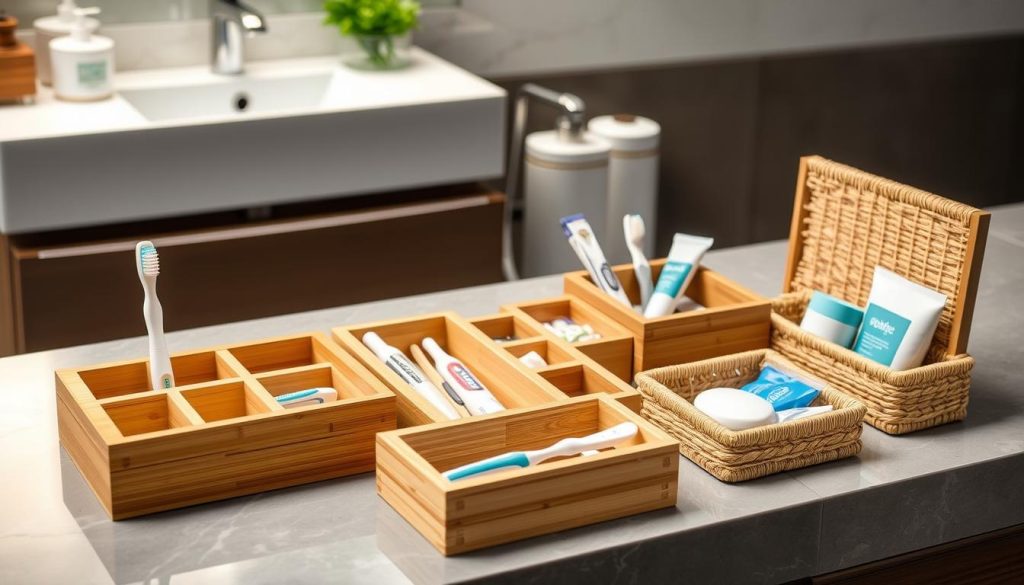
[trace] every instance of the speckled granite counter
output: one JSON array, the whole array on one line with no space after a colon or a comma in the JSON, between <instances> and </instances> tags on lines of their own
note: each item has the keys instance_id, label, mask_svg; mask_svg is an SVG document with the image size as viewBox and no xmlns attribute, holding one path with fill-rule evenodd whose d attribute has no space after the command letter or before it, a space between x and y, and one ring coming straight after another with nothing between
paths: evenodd
<instances>
[{"instance_id":1,"label":"speckled granite counter","mask_svg":"<svg viewBox=\"0 0 1024 585\"><path fill-rule=\"evenodd\" d=\"M840 569L1024 522L1024 392L1019 378L1024 310L1019 299L1024 284L1024 204L995 208L970 348L977 359L968 421L895 438L867 428L860 457L736 485L722 484L686 460L681 460L678 507L445 559L375 495L372 474L340 479L115 523L110 522L57 440L52 369L145 355L145 340L140 338L0 359L0 583L270 583L329 582L387 584L482 581L510 583L568 582L779 582ZM496 311L501 303L560 294L560 278L550 277L180 332L169 335L171 351L447 309L469 316ZM768 296L777 293L783 269L786 243L778 242L709 253L707 264Z\"/></svg>"}]
</instances>

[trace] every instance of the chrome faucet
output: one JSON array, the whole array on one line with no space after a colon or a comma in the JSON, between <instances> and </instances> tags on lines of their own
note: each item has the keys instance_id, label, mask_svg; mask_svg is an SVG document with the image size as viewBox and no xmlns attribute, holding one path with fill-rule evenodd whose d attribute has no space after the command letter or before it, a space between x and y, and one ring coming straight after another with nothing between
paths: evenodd
<instances>
[{"instance_id":1,"label":"chrome faucet","mask_svg":"<svg viewBox=\"0 0 1024 585\"><path fill-rule=\"evenodd\" d=\"M243 33L250 35L267 31L265 18L262 14L238 0L210 0L210 14L212 33L212 69L215 73L227 75L241 74L244 64L244 42Z\"/></svg>"}]
</instances>

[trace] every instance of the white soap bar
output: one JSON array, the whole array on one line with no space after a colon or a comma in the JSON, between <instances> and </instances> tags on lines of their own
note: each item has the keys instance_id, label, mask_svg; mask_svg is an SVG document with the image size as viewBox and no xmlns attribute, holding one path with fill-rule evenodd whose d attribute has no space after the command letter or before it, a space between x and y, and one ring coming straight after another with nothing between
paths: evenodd
<instances>
[{"instance_id":1,"label":"white soap bar","mask_svg":"<svg viewBox=\"0 0 1024 585\"><path fill-rule=\"evenodd\" d=\"M754 394L734 388L713 388L702 392L696 396L693 403L696 408L729 429L736 431L772 424L776 422L776 414L770 402Z\"/></svg>"}]
</instances>

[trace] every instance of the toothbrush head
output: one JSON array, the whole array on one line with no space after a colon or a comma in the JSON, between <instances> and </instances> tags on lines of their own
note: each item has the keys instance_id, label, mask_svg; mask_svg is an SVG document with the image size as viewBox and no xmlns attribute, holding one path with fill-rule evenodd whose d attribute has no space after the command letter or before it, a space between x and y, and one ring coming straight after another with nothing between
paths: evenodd
<instances>
[{"instance_id":1,"label":"toothbrush head","mask_svg":"<svg viewBox=\"0 0 1024 585\"><path fill-rule=\"evenodd\" d=\"M624 230L627 243L639 248L643 248L644 241L646 234L645 224L642 216L635 214L628 214L624 216Z\"/></svg>"},{"instance_id":2,"label":"toothbrush head","mask_svg":"<svg viewBox=\"0 0 1024 585\"><path fill-rule=\"evenodd\" d=\"M137 244L136 249L137 266L140 278L155 277L159 274L159 258L158 253L154 245L149 241L142 241Z\"/></svg>"}]
</instances>

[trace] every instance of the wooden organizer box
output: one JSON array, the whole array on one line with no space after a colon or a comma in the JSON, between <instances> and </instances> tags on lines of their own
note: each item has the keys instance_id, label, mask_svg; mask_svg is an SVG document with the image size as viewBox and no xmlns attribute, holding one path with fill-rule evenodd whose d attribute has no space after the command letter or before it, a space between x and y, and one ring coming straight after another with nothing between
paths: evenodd
<instances>
[{"instance_id":1,"label":"wooden organizer box","mask_svg":"<svg viewBox=\"0 0 1024 585\"><path fill-rule=\"evenodd\" d=\"M610 297L594 285L586 271L567 273L564 278L564 292L585 302L621 325L633 335L633 373L664 366L690 362L768 346L771 305L770 301L708 268L700 266L684 295L706 308L649 319ZM633 305L639 304L639 287L631 264L613 267ZM656 283L666 259L651 261L652 277Z\"/></svg>"},{"instance_id":2,"label":"wooden organizer box","mask_svg":"<svg viewBox=\"0 0 1024 585\"><path fill-rule=\"evenodd\" d=\"M516 314L528 321L541 334L573 348L589 357L615 375L627 382L631 382L633 375L633 337L630 331L593 307L570 295L519 303L502 306L500 310ZM581 325L585 324L590 325L601 338L596 340L571 343L560 338L545 328L544 324L560 317L569 319Z\"/></svg>"},{"instance_id":3,"label":"wooden organizer box","mask_svg":"<svg viewBox=\"0 0 1024 585\"><path fill-rule=\"evenodd\" d=\"M669 436L643 421L639 416L607 396L595 395L508 412L378 434L377 439L377 492L443 554L450 555L675 505L678 473L677 443ZM631 442L591 456L554 459L529 468L507 470L453 482L443 478L442 472L468 463L507 452L544 448L563 438L585 436L626 421L635 422L640 430Z\"/></svg>"},{"instance_id":4,"label":"wooden organizer box","mask_svg":"<svg viewBox=\"0 0 1024 585\"><path fill-rule=\"evenodd\" d=\"M515 341L505 342L494 342L496 346L517 358L516 363L517 367L528 374L541 377L569 397L587 394L606 393L635 412L640 412L642 399L639 392L582 351L547 331L538 323L513 307L504 307L509 313L491 315L469 319L471 324L493 340L512 337ZM518 359L531 351L537 352L550 365L539 369L531 369ZM619 340L607 340L611 343L619 344L626 357L631 360L632 337L625 337L626 345L622 345Z\"/></svg>"},{"instance_id":5,"label":"wooden organizer box","mask_svg":"<svg viewBox=\"0 0 1024 585\"><path fill-rule=\"evenodd\" d=\"M59 439L112 519L116 520L210 501L374 470L375 433L396 428L395 396L362 365L319 332L176 354L170 358L177 386L169 390L151 390L146 359L56 371ZM273 399L277 395L315 387L333 387L340 393L337 401L286 410Z\"/></svg>"},{"instance_id":6,"label":"wooden organizer box","mask_svg":"<svg viewBox=\"0 0 1024 585\"><path fill-rule=\"evenodd\" d=\"M523 344L514 344L510 351L502 350L484 333L479 324L473 325L451 311L402 319L333 328L334 339L378 376L396 394L399 427L404 427L447 421L440 412L415 392L362 343L361 338L367 331L374 331L387 343L400 349L411 359L410 346L430 336L449 353L464 362L506 409L521 408L565 400L571 396L593 393L611 393L627 402L630 407L639 410L640 397L638 393L592 362L586 360L585 356L575 356L558 347L543 345L547 340L535 333L522 337ZM557 362L550 369L530 370L517 357L530 350L525 347L538 350ZM513 316L499 316L486 319L507 320ZM526 324L519 324L518 331L525 331Z\"/></svg>"}]
</instances>

